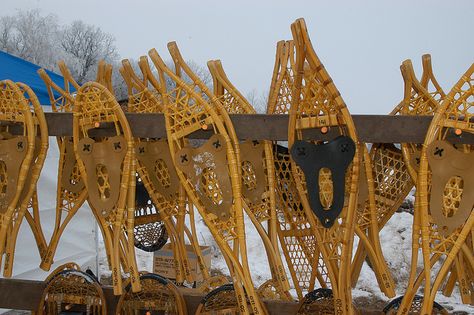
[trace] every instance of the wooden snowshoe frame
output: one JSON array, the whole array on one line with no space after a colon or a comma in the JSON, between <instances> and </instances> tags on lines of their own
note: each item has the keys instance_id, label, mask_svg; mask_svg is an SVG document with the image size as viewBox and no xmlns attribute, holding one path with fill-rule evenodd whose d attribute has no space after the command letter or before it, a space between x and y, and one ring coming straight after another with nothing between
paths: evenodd
<instances>
[{"instance_id":1,"label":"wooden snowshoe frame","mask_svg":"<svg viewBox=\"0 0 474 315\"><path fill-rule=\"evenodd\" d=\"M461 162L456 165L456 157L447 160L445 168L449 169L453 162L457 168L462 168L464 172L453 172L447 182L437 184L435 181L443 180L446 176L438 177L436 171L439 167L429 168L435 158L442 158L446 149L435 147L442 141L443 145L451 145L446 139L447 135L456 131L461 134L466 133L473 133L474 129L471 122L474 90L474 63L445 97L438 109L429 128L423 145L421 149L419 169L417 177L417 188L415 204L415 215L413 229L413 243L411 271L407 290L401 303L398 314L407 314L417 291L424 279L425 283L421 314L431 314L437 291L452 266L453 262L459 265L456 271L464 264L468 265L467 271L457 274L457 278L465 276L474 265L474 261L470 247L466 242L474 227L474 215L472 215L472 205L467 205L462 201L471 199L469 195L473 190L468 188L469 183L464 178L469 172L466 165ZM408 93L415 96L424 103L436 108L436 101L415 78L411 63L408 59L402 66L402 72L407 78L412 90L405 88L406 98ZM433 217L433 212L442 211L438 215L453 219L458 216L465 218L462 207L467 207L471 213L467 218L459 222L447 220L451 226L447 228L443 228L446 223L437 221ZM443 206L433 203L439 201L431 193L431 201L429 191L439 184L442 188L442 198ZM444 256L444 259L433 283L431 280L431 270L433 265ZM417 275L416 269L420 246L422 251L424 267L421 273ZM471 149L467 144L458 148L460 154L470 155ZM464 257L469 260L463 262ZM461 291L467 289L462 287Z\"/></svg>"},{"instance_id":2,"label":"wooden snowshoe frame","mask_svg":"<svg viewBox=\"0 0 474 315\"><path fill-rule=\"evenodd\" d=\"M239 304L236 299L236 295L233 284L225 284L213 290L206 295L201 301L196 311L195 315L220 315L237 314L241 314L239 307ZM249 308L251 306L247 296L246 297L246 301ZM251 312L250 314L255 314Z\"/></svg>"},{"instance_id":3,"label":"wooden snowshoe frame","mask_svg":"<svg viewBox=\"0 0 474 315\"><path fill-rule=\"evenodd\" d=\"M173 219L185 215L185 196L181 195L179 181L172 160L166 140L162 139L144 139L136 138L137 172L146 188L154 206L153 211L146 213L140 220L144 222L142 229L155 222L158 217L163 221L172 238L171 245L176 263L175 268L177 283L181 283L185 280L192 282L186 251L184 245L184 236L179 231ZM148 89L148 83L137 76L128 60L123 60L120 72L128 87L129 98L128 111L142 113L163 112L163 105L155 93Z\"/></svg>"},{"instance_id":4,"label":"wooden snowshoe frame","mask_svg":"<svg viewBox=\"0 0 474 315\"><path fill-rule=\"evenodd\" d=\"M264 244L273 278L265 283L259 289L260 296L270 299L292 300L289 290L289 285L279 251L276 225L277 221L276 216L275 174L272 145L269 141L258 141L249 139L239 145L241 159L242 177L242 192L245 202L245 209L247 214L256 228ZM208 61L208 67L213 79L214 93L220 100L223 106L229 114L252 114L256 113L252 106L232 84L225 73L220 60ZM267 232L263 226L263 222L267 222Z\"/></svg>"},{"instance_id":5,"label":"wooden snowshoe frame","mask_svg":"<svg viewBox=\"0 0 474 315\"><path fill-rule=\"evenodd\" d=\"M176 85L172 90L166 91L168 87L162 86L162 95L166 95L165 99L165 117L168 140L180 181L186 190L188 197L197 208L214 237L225 258L234 281L235 290L241 312L249 313L247 305L244 301L245 291L248 294L254 314L264 314L264 308L255 291L250 275L247 257L243 217L243 201L241 193L241 179L240 166L233 146L238 141L232 126L227 123L230 119L219 101L189 68L182 58L175 43L169 43L168 48L175 63L177 74L184 70L192 82L188 84L166 66L164 62L154 48L148 53L158 70L161 82L165 82L165 73ZM221 161L227 164L229 171L225 174L216 174L211 163L220 163L211 156L202 157L209 160L209 166L201 175L208 188L207 197L214 199L217 205L222 202L222 191L227 188L220 186L219 176L230 176L233 200L233 205L226 210L227 216L219 217L207 209L201 201L196 189L203 189L203 186L197 187L190 182L190 177L181 170L179 166L180 156L179 152L184 149L189 148L186 139L189 134L203 128L212 130L216 136L222 137L223 142L219 144L226 148L226 161ZM210 95L209 99L204 99L202 95ZM233 248L228 242L233 242Z\"/></svg>"},{"instance_id":6,"label":"wooden snowshoe frame","mask_svg":"<svg viewBox=\"0 0 474 315\"><path fill-rule=\"evenodd\" d=\"M27 180L34 158L35 143L36 139L35 124L28 101L25 97L24 93L17 84L9 80L0 81L0 144L1 148L0 163L0 192L0 266L4 255L6 263L5 270L6 276L11 275L11 266L13 257L8 257L13 254L16 235L11 235L12 231L17 230L22 221L26 207L21 207L25 197L25 192L29 192L35 183ZM21 135L14 135L10 128L18 127L21 131Z\"/></svg>"},{"instance_id":7,"label":"wooden snowshoe frame","mask_svg":"<svg viewBox=\"0 0 474 315\"><path fill-rule=\"evenodd\" d=\"M322 315L327 315L336 314L334 308L334 299L333 294L331 289L323 288L319 288L307 294L304 299L300 302L299 311L295 314L300 315L311 315L315 314ZM354 314L359 314L357 308L352 304L352 310Z\"/></svg>"},{"instance_id":8,"label":"wooden snowshoe frame","mask_svg":"<svg viewBox=\"0 0 474 315\"><path fill-rule=\"evenodd\" d=\"M389 315L395 315L400 308L401 303L404 296L400 296L389 303L383 310L384 314ZM420 314L423 303L423 296L415 295L411 304L410 309L410 314ZM448 315L449 313L445 308L434 301L431 315Z\"/></svg>"},{"instance_id":9,"label":"wooden snowshoe frame","mask_svg":"<svg viewBox=\"0 0 474 315\"><path fill-rule=\"evenodd\" d=\"M140 281L142 290L138 292L133 292L130 285L126 286L125 291L120 298L117 305L116 315L133 315L144 312L157 312L169 314L183 315L187 314L186 304L182 295L174 283L159 275L150 273L145 273L140 276Z\"/></svg>"},{"instance_id":10,"label":"wooden snowshoe frame","mask_svg":"<svg viewBox=\"0 0 474 315\"><path fill-rule=\"evenodd\" d=\"M48 271L53 263L56 250L61 236L68 224L86 200L88 195L76 161L72 137L56 137L60 153L59 159L55 225L46 253L42 256L41 269ZM38 73L45 83L48 91L53 112L72 112L75 100L75 95L80 87L71 74L64 61L59 61L58 66L64 78L64 88L55 84L43 69L39 69ZM121 262L126 270L128 269L124 251L125 250L121 250ZM77 91L72 94L71 86ZM126 243L125 237L122 236L122 240ZM112 256L108 253L106 257L110 258ZM111 268L110 260L108 260L110 270ZM96 211L91 211L95 215Z\"/></svg>"},{"instance_id":11,"label":"wooden snowshoe frame","mask_svg":"<svg viewBox=\"0 0 474 315\"><path fill-rule=\"evenodd\" d=\"M373 144L371 149L369 158L372 165L372 169L374 188L374 194L375 198L366 200L359 200L359 202L365 209L358 219L358 226L363 233L366 233L372 244L381 244L377 235L399 207L413 187L413 181L409 173L402 151L392 144ZM432 94L445 95L437 82L433 74L430 55L426 54L422 56L422 65L423 69L422 80L422 84L426 89L431 82L435 90ZM358 246L357 250L353 259L352 272L351 278L353 288L356 285L362 266L367 254L362 241ZM409 110L404 110L402 101L389 115L394 115L401 114L402 109L405 115L418 115L418 109L414 107ZM416 145L402 144L410 155L416 149ZM375 209L375 219L369 216L368 208ZM393 296L394 292L392 288L392 293L389 297ZM378 257L383 260L383 255ZM380 274L376 277L380 280ZM377 224L372 223L374 219Z\"/></svg>"},{"instance_id":12,"label":"wooden snowshoe frame","mask_svg":"<svg viewBox=\"0 0 474 315\"><path fill-rule=\"evenodd\" d=\"M25 218L29 224L34 236L41 258L46 253L47 245L42 229L40 219L37 192L36 185L40 175L46 156L49 145L47 124L45 118L42 108L34 92L26 85L22 83L16 83L29 106L33 120L34 128L33 130L35 139L34 151L29 173L25 180L22 193L18 202L16 216L8 233L9 235L7 239L4 272L4 277L10 277L12 274L16 242L19 231L23 218Z\"/></svg>"},{"instance_id":13,"label":"wooden snowshoe frame","mask_svg":"<svg viewBox=\"0 0 474 315\"><path fill-rule=\"evenodd\" d=\"M114 94L112 78L113 71L113 67L112 65L107 63L103 60L100 60L98 64L98 68L96 78L96 82L103 85L104 86L113 94Z\"/></svg>"},{"instance_id":14,"label":"wooden snowshoe frame","mask_svg":"<svg viewBox=\"0 0 474 315\"><path fill-rule=\"evenodd\" d=\"M350 271L352 248L357 207L357 199L359 179L360 147L351 115L332 80L317 56L311 44L304 20L299 18L291 26L296 53L294 86L291 96L291 103L288 132L288 147L292 147L296 140L304 140L303 130L310 128L319 128L323 133L330 128L342 135L349 136L356 145L355 156L346 174L345 193L346 202L340 215L330 228L324 228L321 223L314 215L309 203L307 190L315 187L307 187L304 175L292 159L291 168L303 207L317 240L319 248L327 269L334 297L335 312L342 314L353 314L350 284ZM331 175L326 172L319 172L319 193L324 206L331 206L333 196Z\"/></svg>"},{"instance_id":15,"label":"wooden snowshoe frame","mask_svg":"<svg viewBox=\"0 0 474 315\"><path fill-rule=\"evenodd\" d=\"M274 150L275 174L277 199L276 206L278 223L277 232L294 286L299 299L303 298L305 292L313 291L317 281L321 287L325 288L329 282L326 269L319 250L315 235L313 233L302 205L291 170L290 156L287 147L275 145ZM267 114L288 114L290 108L291 94L293 90L295 62L293 41L279 41L277 45L275 62L267 110Z\"/></svg>"},{"instance_id":16,"label":"wooden snowshoe frame","mask_svg":"<svg viewBox=\"0 0 474 315\"><path fill-rule=\"evenodd\" d=\"M103 233L105 245L110 255L114 293L118 295L122 293L122 282L120 268L120 251L124 250L126 263L130 273L132 289L137 292L140 288L135 256L133 228L135 193L135 162L133 137L127 120L121 108L111 93L103 86L95 82L87 82L79 88L73 107L73 141L78 167L89 194L90 201ZM104 123L112 123L117 136L91 139L89 132ZM113 196L115 186L118 190L117 197ZM123 239L124 230L127 238L121 243L121 238ZM111 158L116 155L116 159ZM113 159L114 164L110 163Z\"/></svg>"},{"instance_id":17,"label":"wooden snowshoe frame","mask_svg":"<svg viewBox=\"0 0 474 315\"><path fill-rule=\"evenodd\" d=\"M193 206L186 199L186 193L180 182L176 172L167 141L163 139L136 139L136 150L138 165L137 173L149 183L144 183L155 205L155 209L159 209L160 213L141 216L139 220L146 226L156 221L158 214L172 234L172 246L176 261L178 262L176 266L177 282L182 283L185 277L189 282L193 281L189 267L187 253L185 246L184 234L185 232L196 254L204 280L199 289L205 292L228 281L222 277L211 277L209 271L206 266L198 240L195 227ZM123 66L120 70L127 84L129 93L129 111L134 112L163 112L163 104L161 92L161 83L155 77L152 72L146 56L141 56L139 63L143 79L138 78L127 59L123 61ZM185 226L186 205L190 220L191 231ZM152 89L147 89L150 84Z\"/></svg>"},{"instance_id":18,"label":"wooden snowshoe frame","mask_svg":"<svg viewBox=\"0 0 474 315\"><path fill-rule=\"evenodd\" d=\"M46 281L47 285L43 292L38 309L36 314L58 315L68 311L73 308L82 311L92 315L103 315L107 314L106 301L104 294L100 285L94 277L80 270L78 266L74 264L66 264L59 267L52 273L48 277Z\"/></svg>"}]
</instances>

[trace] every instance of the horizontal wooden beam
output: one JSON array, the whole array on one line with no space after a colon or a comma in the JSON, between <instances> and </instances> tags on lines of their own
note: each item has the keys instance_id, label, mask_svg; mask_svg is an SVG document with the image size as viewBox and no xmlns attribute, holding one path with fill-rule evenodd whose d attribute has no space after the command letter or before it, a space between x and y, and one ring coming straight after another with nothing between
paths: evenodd
<instances>
[{"instance_id":1,"label":"horizontal wooden beam","mask_svg":"<svg viewBox=\"0 0 474 315\"><path fill-rule=\"evenodd\" d=\"M360 140L367 143L423 143L427 130L432 119L432 116L399 116L377 115L352 115ZM288 127L288 115L276 115L254 114L249 115L236 114L230 115L238 136L241 139L287 141ZM131 127L133 134L137 137L166 138L165 120L163 114L145 114L127 113L126 115ZM72 113L45 113L50 136L72 136ZM460 138L452 133L450 140L455 143L465 143L474 144L474 136L470 134L463 134ZM317 130L309 130L303 135L308 139L322 140L324 136ZM192 138L203 139L210 137L211 131L201 130L192 134ZM102 126L96 129L96 136L108 136L107 126Z\"/></svg>"},{"instance_id":2,"label":"horizontal wooden beam","mask_svg":"<svg viewBox=\"0 0 474 315\"><path fill-rule=\"evenodd\" d=\"M45 282L41 281L14 279L8 279L0 278L0 308L8 309L32 311L37 310L45 286ZM264 303L270 315L277 314L295 314L299 304L295 302L273 301L266 300ZM202 294L196 292L191 289L179 289L184 297L186 303L188 314L194 314L203 296ZM110 286L102 286L106 299L108 314L115 314L116 305L120 296L113 296L113 288ZM365 309L363 313L368 315L383 314L381 311L378 311Z\"/></svg>"}]
</instances>

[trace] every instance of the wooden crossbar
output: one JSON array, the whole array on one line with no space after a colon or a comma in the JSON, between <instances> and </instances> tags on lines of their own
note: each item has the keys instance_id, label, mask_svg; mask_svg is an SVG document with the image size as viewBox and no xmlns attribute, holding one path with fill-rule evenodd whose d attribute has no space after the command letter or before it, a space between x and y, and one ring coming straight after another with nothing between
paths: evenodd
<instances>
[{"instance_id":1,"label":"wooden crossbar","mask_svg":"<svg viewBox=\"0 0 474 315\"><path fill-rule=\"evenodd\" d=\"M399 116L377 115L352 115L360 140L367 143L423 143L426 132L432 119L432 116ZM230 115L239 138L241 139L286 141L288 133L288 115L247 114L234 114ZM129 122L134 136L139 137L166 138L164 114L145 114L127 113L127 118ZM45 113L50 136L72 136L72 113ZM455 135L453 130L449 139L454 143L461 143L474 144L474 135L469 134ZM319 130L311 130L304 134L309 139L319 140L331 136L331 131L324 135ZM211 135L212 131L199 130L191 136L197 139L206 139ZM107 124L97 127L97 136L107 135Z\"/></svg>"}]
</instances>

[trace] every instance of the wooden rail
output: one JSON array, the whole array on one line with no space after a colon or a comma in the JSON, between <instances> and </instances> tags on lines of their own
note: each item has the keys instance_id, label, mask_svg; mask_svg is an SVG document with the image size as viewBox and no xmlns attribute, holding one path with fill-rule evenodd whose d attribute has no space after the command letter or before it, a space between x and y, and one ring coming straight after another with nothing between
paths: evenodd
<instances>
[{"instance_id":1,"label":"wooden rail","mask_svg":"<svg viewBox=\"0 0 474 315\"><path fill-rule=\"evenodd\" d=\"M352 115L360 140L367 143L423 143L426 132L432 119L432 116L399 116L377 115ZM288 115L240 114L230 115L239 138L257 140L276 140L283 141L287 140L288 128ZM126 113L130 126L135 137L166 138L165 122L163 114L146 114ZM45 113L50 136L72 136L72 113ZM474 135L465 133L459 137L452 132L450 138L453 143L463 143L474 144ZM304 135L309 139L320 139L331 136L331 131L325 135L321 134L318 130L309 130ZM211 131L200 130L192 135L193 138L204 139L211 135ZM97 135L107 135L107 126L100 126L97 130Z\"/></svg>"},{"instance_id":2,"label":"wooden rail","mask_svg":"<svg viewBox=\"0 0 474 315\"><path fill-rule=\"evenodd\" d=\"M352 115L360 140L367 143L423 143L426 132L432 119L432 116L416 116L360 115ZM244 139L286 141L288 132L288 115L267 115L261 114L247 115L235 114L230 115L239 138ZM37 281L0 278L0 308L23 310L36 310L45 285L43 281ZM166 138L164 115L160 114L142 114L126 113L133 133L135 137ZM50 136L72 136L72 113L45 113ZM264 301L270 314L295 314L297 307L297 303L273 301ZM193 315L202 296L188 289L181 289L187 305L189 315ZM108 314L114 314L118 297L114 296L112 286L103 286L104 292L107 299ZM456 136L453 131L448 138L454 143L461 143L474 144L474 135L468 134ZM308 139L323 139L331 136L331 131L325 135L321 134L318 130L309 130L303 135ZM211 131L200 130L193 134L191 138L200 139L206 139L211 135ZM97 136L108 136L108 125L98 127L95 131ZM363 314L381 314L383 312L365 309Z\"/></svg>"},{"instance_id":3,"label":"wooden rail","mask_svg":"<svg viewBox=\"0 0 474 315\"><path fill-rule=\"evenodd\" d=\"M31 311L35 311L38 307L45 284L43 281L24 280L16 279L6 279L0 278L0 308ZM270 315L277 314L295 314L299 305L295 302L271 301L264 301L265 305ZM203 296L194 292L190 289L181 289L186 302L188 314L194 315L198 305ZM118 301L119 297L113 295L113 288L110 286L103 286L104 294L106 299L108 314L112 315L115 314L116 305ZM373 315L384 314L380 311L370 310L365 309L363 314Z\"/></svg>"}]
</instances>

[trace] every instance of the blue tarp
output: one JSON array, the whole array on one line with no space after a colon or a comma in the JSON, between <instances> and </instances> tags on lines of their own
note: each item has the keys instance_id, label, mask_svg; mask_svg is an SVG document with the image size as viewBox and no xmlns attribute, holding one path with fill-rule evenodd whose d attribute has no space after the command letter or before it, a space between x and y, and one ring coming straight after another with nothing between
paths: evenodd
<instances>
[{"instance_id":1,"label":"blue tarp","mask_svg":"<svg viewBox=\"0 0 474 315\"><path fill-rule=\"evenodd\" d=\"M46 86L42 79L38 76L37 71L41 67L25 60L7 53L0 50L0 80L8 79L15 82L21 82L29 86L35 93L39 100L40 104L45 105L50 105L50 101ZM53 72L46 70L47 73L50 77L58 86L63 87L64 85L64 81L63 77Z\"/></svg>"}]
</instances>

